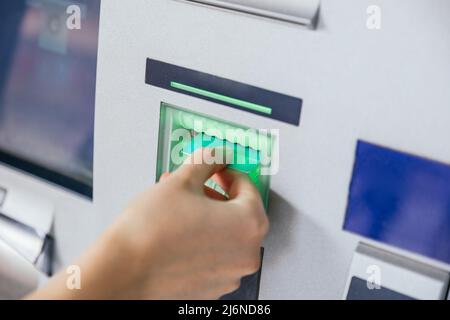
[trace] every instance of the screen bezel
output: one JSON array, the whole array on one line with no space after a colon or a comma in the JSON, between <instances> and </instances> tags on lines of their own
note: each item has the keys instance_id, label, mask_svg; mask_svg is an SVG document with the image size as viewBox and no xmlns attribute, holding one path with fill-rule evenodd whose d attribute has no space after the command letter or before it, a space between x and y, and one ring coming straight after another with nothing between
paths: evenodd
<instances>
[{"instance_id":1,"label":"screen bezel","mask_svg":"<svg viewBox=\"0 0 450 320\"><path fill-rule=\"evenodd\" d=\"M14 154L4 149L0 148L0 165L3 165L8 168L15 171L28 174L46 183L49 183L85 197L91 200L93 199L93 182L94 178L92 175L91 183L87 183L69 176L54 169L49 168L36 162L32 161L20 156ZM99 17L98 28L100 28L101 4L101 0L99 0ZM83 3L87 0L79 0L78 3ZM95 106L94 108L94 119L95 117ZM98 54L98 46L97 48L97 56ZM99 31L97 36L99 38ZM99 40L97 39L97 45ZM97 70L95 70L96 74Z\"/></svg>"},{"instance_id":2,"label":"screen bezel","mask_svg":"<svg viewBox=\"0 0 450 320\"><path fill-rule=\"evenodd\" d=\"M63 187L69 191L72 191L90 199L93 199L93 186L52 170L45 167L11 154L0 149L0 163L4 164L12 169L27 173L48 183L51 183L59 187Z\"/></svg>"}]
</instances>

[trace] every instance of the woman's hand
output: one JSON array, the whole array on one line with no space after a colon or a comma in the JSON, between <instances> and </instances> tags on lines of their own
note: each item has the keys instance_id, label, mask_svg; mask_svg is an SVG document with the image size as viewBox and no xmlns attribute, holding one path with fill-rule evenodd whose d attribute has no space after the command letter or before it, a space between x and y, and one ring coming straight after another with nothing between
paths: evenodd
<instances>
[{"instance_id":1,"label":"woman's hand","mask_svg":"<svg viewBox=\"0 0 450 320\"><path fill-rule=\"evenodd\" d=\"M52 298L109 299L216 299L239 288L241 277L257 272L260 265L260 248L264 237L268 230L268 222L259 193L246 176L238 172L224 169L224 165L206 164L211 162L203 160L203 164L186 164L170 175L165 175L159 183L134 199L120 217L109 229L80 259L78 264L82 272L82 290L68 290L65 286L65 274L60 274L45 287L29 298ZM229 195L228 200L203 185L212 176ZM197 152L203 152L203 157L211 157L212 150L205 149Z\"/></svg>"}]
</instances>

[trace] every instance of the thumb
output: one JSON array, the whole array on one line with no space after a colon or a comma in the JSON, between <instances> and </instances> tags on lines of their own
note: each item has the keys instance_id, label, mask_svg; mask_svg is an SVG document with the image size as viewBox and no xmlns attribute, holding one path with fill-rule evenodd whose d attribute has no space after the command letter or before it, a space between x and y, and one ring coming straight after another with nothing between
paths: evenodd
<instances>
[{"instance_id":1,"label":"thumb","mask_svg":"<svg viewBox=\"0 0 450 320\"><path fill-rule=\"evenodd\" d=\"M176 171L173 175L186 177L196 186L201 187L201 190L203 190L203 186L207 180L217 173L223 170L226 166L223 156L217 157L216 156L221 154L217 153L216 155L217 149L206 148L204 149L198 149L186 159L185 163Z\"/></svg>"}]
</instances>

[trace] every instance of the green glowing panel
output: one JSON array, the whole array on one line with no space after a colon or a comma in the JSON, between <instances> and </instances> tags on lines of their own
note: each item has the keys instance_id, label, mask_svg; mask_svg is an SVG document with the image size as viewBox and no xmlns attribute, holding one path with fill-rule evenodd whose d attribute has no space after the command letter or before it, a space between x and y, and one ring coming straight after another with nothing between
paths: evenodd
<instances>
[{"instance_id":1,"label":"green glowing panel","mask_svg":"<svg viewBox=\"0 0 450 320\"><path fill-rule=\"evenodd\" d=\"M228 152L232 153L229 157L230 162L229 162L228 168L242 172L248 175L251 180L259 189L260 187L259 178L261 169L260 166L260 152L249 147L245 147L239 144L231 142L214 137L209 136L203 133L197 135L185 143L183 150L184 155L188 156L197 150L203 148L223 148L225 157L226 158Z\"/></svg>"},{"instance_id":2,"label":"green glowing panel","mask_svg":"<svg viewBox=\"0 0 450 320\"><path fill-rule=\"evenodd\" d=\"M202 89L176 82L171 82L170 85L173 88L177 89L198 95L215 100L231 104L251 110L263 113L268 115L272 115L272 108L260 105L246 101L238 99Z\"/></svg>"},{"instance_id":3,"label":"green glowing panel","mask_svg":"<svg viewBox=\"0 0 450 320\"><path fill-rule=\"evenodd\" d=\"M246 173L259 191L267 208L270 185L270 176L261 174L263 168L270 167L273 138L267 133L197 113L162 103L161 107L157 169L157 181L164 172L171 172L177 169L187 157L199 148L214 148L223 147L229 168ZM213 180L209 180L205 185L225 195L226 194Z\"/></svg>"}]
</instances>

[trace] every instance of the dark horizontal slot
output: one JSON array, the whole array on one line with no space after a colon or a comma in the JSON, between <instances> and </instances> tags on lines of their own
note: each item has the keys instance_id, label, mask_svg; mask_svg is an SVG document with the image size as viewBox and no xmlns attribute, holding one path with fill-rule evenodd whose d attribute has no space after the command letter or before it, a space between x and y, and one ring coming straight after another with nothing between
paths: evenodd
<instances>
[{"instance_id":1,"label":"dark horizontal slot","mask_svg":"<svg viewBox=\"0 0 450 320\"><path fill-rule=\"evenodd\" d=\"M191 96L262 116L277 120L298 126L300 123L300 118L303 100L301 99L285 95L227 79L177 66L151 59L147 59L146 80L147 84L179 93Z\"/></svg>"}]
</instances>

